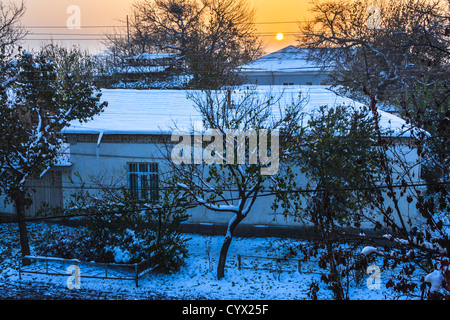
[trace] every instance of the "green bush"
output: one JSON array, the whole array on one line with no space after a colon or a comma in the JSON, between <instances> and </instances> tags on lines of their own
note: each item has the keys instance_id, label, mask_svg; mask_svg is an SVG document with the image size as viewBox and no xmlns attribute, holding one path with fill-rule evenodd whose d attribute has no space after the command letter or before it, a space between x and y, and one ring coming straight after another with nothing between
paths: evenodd
<instances>
[{"instance_id":1,"label":"green bush","mask_svg":"<svg viewBox=\"0 0 450 320\"><path fill-rule=\"evenodd\" d=\"M83 227L71 229L63 234L52 231L47 232L35 248L39 255L106 263L137 263L150 260L156 270L163 272L175 272L182 266L187 255L186 240L180 233L180 223L187 219L186 210L183 205L184 198L178 190L165 189L158 201L135 198L125 188L116 190L113 202L111 192L102 192L102 197L91 195L83 190L73 195L65 212L67 216L83 216Z\"/></svg>"}]
</instances>

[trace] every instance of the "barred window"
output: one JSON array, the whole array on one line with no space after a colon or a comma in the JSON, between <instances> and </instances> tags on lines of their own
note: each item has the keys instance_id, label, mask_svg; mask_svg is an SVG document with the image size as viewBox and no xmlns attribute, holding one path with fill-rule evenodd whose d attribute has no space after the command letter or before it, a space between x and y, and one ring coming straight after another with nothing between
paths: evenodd
<instances>
[{"instance_id":1,"label":"barred window","mask_svg":"<svg viewBox=\"0 0 450 320\"><path fill-rule=\"evenodd\" d=\"M131 195L140 199L149 200L155 202L157 202L159 198L159 182L158 167L158 163L128 163L128 182L129 188Z\"/></svg>"}]
</instances>

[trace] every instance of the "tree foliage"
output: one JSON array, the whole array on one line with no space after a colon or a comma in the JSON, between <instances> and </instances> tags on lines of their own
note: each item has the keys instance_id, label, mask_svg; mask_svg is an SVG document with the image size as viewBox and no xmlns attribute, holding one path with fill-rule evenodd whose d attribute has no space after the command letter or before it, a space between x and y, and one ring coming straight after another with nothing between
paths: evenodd
<instances>
[{"instance_id":1,"label":"tree foliage","mask_svg":"<svg viewBox=\"0 0 450 320\"><path fill-rule=\"evenodd\" d=\"M44 57L48 60L52 61L58 71L58 77L62 79L67 75L73 76L76 80L80 81L80 80L93 82L100 73L104 72L100 63L100 61L90 54L88 50L84 50L79 46L74 46L68 47L49 41L51 42L44 43L39 50L39 55Z\"/></svg>"},{"instance_id":2,"label":"tree foliage","mask_svg":"<svg viewBox=\"0 0 450 320\"><path fill-rule=\"evenodd\" d=\"M170 187L169 180L167 186L158 191L158 199L138 197L127 188L113 181L104 182L104 179L96 182L96 190L89 190L82 181L79 191L73 193L63 209L64 216L68 219L75 217L81 220L84 226L77 234L71 234L63 238L51 233L49 240L43 241L39 248L41 254L66 258L72 258L107 263L146 263L154 270L168 273L177 271L184 263L187 252L185 243L186 239L180 233L180 223L187 219L186 208L186 198L179 189ZM44 214L52 216L54 210L50 210Z\"/></svg>"},{"instance_id":3,"label":"tree foliage","mask_svg":"<svg viewBox=\"0 0 450 320\"><path fill-rule=\"evenodd\" d=\"M344 291L344 282L348 277L348 272L355 267L351 265L353 260L347 254L353 250L344 249L341 245L347 241L346 233L361 232L367 223L376 221L376 215L370 208L377 195L375 189L381 177L374 120L368 108L343 106L328 107L323 105L306 121L304 131L300 138L288 140L285 147L291 161L297 169L287 176L289 183L283 185L284 190L278 196L273 208L275 211L281 205L285 213L293 215L304 223L305 227L312 226L314 255L318 256L320 267L330 272L321 279L330 286L336 299L344 299L349 296ZM287 186L301 180L307 181L301 186L304 192L289 192ZM309 252L304 251L304 256L312 256ZM313 285L311 295L317 289Z\"/></svg>"},{"instance_id":4,"label":"tree foliage","mask_svg":"<svg viewBox=\"0 0 450 320\"><path fill-rule=\"evenodd\" d=\"M295 160L308 180L307 189L318 190L309 195L308 203L304 211L321 233L327 234L343 227L361 227L361 222L368 219L367 209L372 200L374 192L366 190L374 187L374 181L379 181L379 155L377 150L374 129L374 120L366 107L360 110L346 106L322 107L310 118L303 140L299 145L294 144L290 147L298 151Z\"/></svg>"},{"instance_id":5,"label":"tree foliage","mask_svg":"<svg viewBox=\"0 0 450 320\"><path fill-rule=\"evenodd\" d=\"M448 117L449 95L448 83L449 33L449 3L445 1L410 0L406 1L374 1L357 0L353 1L324 1L314 3L312 21L302 25L300 42L311 49L311 58L332 67L331 82L340 91L364 102L369 106L376 122L375 127L380 157L381 181L384 191L377 190L372 207L378 211L381 217L375 228L387 232L391 247L379 253L386 260L396 265L403 264L403 270L389 281L389 286L404 293L409 293L416 288L410 276L414 271L412 265L426 274L432 274L437 269L448 282L448 274L445 270L450 247L447 223L449 214L448 161ZM387 140L381 130L379 108L387 108L400 114L408 122L401 133ZM410 218L406 209L400 203L405 202L416 207L419 217L414 221ZM437 297L436 292L429 292L428 297ZM421 287L424 291L427 286L425 280ZM410 137L405 144L404 134ZM417 161L411 161L411 156L416 157ZM443 292L446 286L441 285Z\"/></svg>"},{"instance_id":6,"label":"tree foliage","mask_svg":"<svg viewBox=\"0 0 450 320\"><path fill-rule=\"evenodd\" d=\"M106 102L100 103L100 93L91 83L77 80L74 76L68 74L60 78L54 63L41 56L35 56L24 52L12 58L0 57L0 116L2 120L0 124L2 135L0 143L0 189L16 205L19 221L24 220L25 208L31 202L29 191L25 186L26 179L41 177L54 165L63 140L61 130L70 124L72 120L87 121L104 109ZM26 232L24 223L20 223L23 254L29 254Z\"/></svg>"}]
</instances>

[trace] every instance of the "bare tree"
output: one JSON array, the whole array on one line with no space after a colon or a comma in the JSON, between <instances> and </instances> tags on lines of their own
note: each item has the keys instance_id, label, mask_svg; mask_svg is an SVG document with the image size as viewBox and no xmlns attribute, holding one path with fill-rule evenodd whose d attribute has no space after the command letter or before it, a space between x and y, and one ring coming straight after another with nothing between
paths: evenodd
<instances>
[{"instance_id":1,"label":"bare tree","mask_svg":"<svg viewBox=\"0 0 450 320\"><path fill-rule=\"evenodd\" d=\"M110 46L127 55L146 51L175 53L181 69L193 75L193 85L208 88L215 87L232 82L236 76L232 71L238 65L250 61L261 54L262 42L255 36L254 19L254 11L246 0L235 1L231 0L142 0L135 3L133 7L133 16L129 21L129 33L122 32L118 35L109 38Z\"/></svg>"},{"instance_id":2,"label":"bare tree","mask_svg":"<svg viewBox=\"0 0 450 320\"><path fill-rule=\"evenodd\" d=\"M207 9L208 3L206 0L200 1L182 0L178 1L174 0L144 0L134 5L134 13L136 17L134 21L137 29L141 31L144 38L148 40L152 38L157 43L161 49L172 50L178 53L180 58L184 59L190 50L190 46L194 45L200 35L203 15Z\"/></svg>"},{"instance_id":3,"label":"bare tree","mask_svg":"<svg viewBox=\"0 0 450 320\"><path fill-rule=\"evenodd\" d=\"M61 78L68 74L72 75L78 79L88 80L92 81L95 75L100 72L100 68L99 64L94 57L90 54L88 50L83 49L79 46L73 46L69 47L63 46L52 41L50 41L42 44L38 54L44 56L49 60L53 62Z\"/></svg>"},{"instance_id":4,"label":"bare tree","mask_svg":"<svg viewBox=\"0 0 450 320\"><path fill-rule=\"evenodd\" d=\"M262 43L255 34L254 21L254 11L250 6L248 0L216 0L210 2L207 18L204 34L199 40L199 45L188 60L194 72L194 76L198 76L197 82L202 86L210 86L215 87L225 84L233 84L239 82L238 76L232 72L234 68L242 64L248 63L261 55Z\"/></svg>"},{"instance_id":5,"label":"bare tree","mask_svg":"<svg viewBox=\"0 0 450 320\"><path fill-rule=\"evenodd\" d=\"M449 4L441 0L433 1L420 0L394 1L344 0L346 1L315 1L312 10L313 18L300 26L299 43L311 49L311 59L333 66L335 70L331 75L331 83L343 88L345 92L356 92L363 96L365 91L373 92L379 102L392 102L397 100L405 89L414 90L416 85L420 83L432 84L448 80L449 62L449 31L450 23ZM365 102L370 103L371 99L366 96Z\"/></svg>"},{"instance_id":6,"label":"bare tree","mask_svg":"<svg viewBox=\"0 0 450 320\"><path fill-rule=\"evenodd\" d=\"M184 139L176 146L171 145L163 152L178 181L177 186L186 192L194 205L202 206L218 214L232 214L220 253L217 271L218 280L223 278L228 250L237 227L245 218L249 216L256 201L265 191L276 186L280 152L279 144L280 134L276 131L282 129L284 133L289 132L288 128L299 119L302 101L294 101L290 106L280 104L280 114L277 110L277 98L264 95L253 89L241 92L221 91L207 91L203 94L194 93L191 97L203 117L204 132L194 126L194 133L188 132L173 137L178 143L180 136ZM256 146L259 137L259 148ZM210 144L204 143L211 140Z\"/></svg>"},{"instance_id":7,"label":"bare tree","mask_svg":"<svg viewBox=\"0 0 450 320\"><path fill-rule=\"evenodd\" d=\"M2 52L11 49L12 46L16 44L26 36L27 32L20 24L20 20L23 16L26 10L26 8L23 0L19 3L9 2L8 3L4 2L5 1L0 2L0 48Z\"/></svg>"},{"instance_id":8,"label":"bare tree","mask_svg":"<svg viewBox=\"0 0 450 320\"><path fill-rule=\"evenodd\" d=\"M155 40L148 36L148 35L142 27L137 15L132 13L133 14L127 15L127 21L121 21L123 27L114 27L110 33L104 34L107 40L103 43L116 55L116 59L119 60L125 57L134 56L146 52L157 52L160 50L155 44Z\"/></svg>"}]
</instances>

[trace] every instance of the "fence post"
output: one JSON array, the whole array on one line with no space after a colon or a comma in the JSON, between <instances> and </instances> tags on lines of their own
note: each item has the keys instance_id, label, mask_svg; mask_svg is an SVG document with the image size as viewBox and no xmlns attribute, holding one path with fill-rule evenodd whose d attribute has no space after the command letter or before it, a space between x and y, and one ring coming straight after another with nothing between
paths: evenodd
<instances>
[{"instance_id":1,"label":"fence post","mask_svg":"<svg viewBox=\"0 0 450 320\"><path fill-rule=\"evenodd\" d=\"M138 265L139 264L135 263L135 280L136 288L138 288L139 284L138 285L139 278L138 269Z\"/></svg>"},{"instance_id":2,"label":"fence post","mask_svg":"<svg viewBox=\"0 0 450 320\"><path fill-rule=\"evenodd\" d=\"M241 256L242 255L238 254L238 270L241 270Z\"/></svg>"},{"instance_id":3,"label":"fence post","mask_svg":"<svg viewBox=\"0 0 450 320\"><path fill-rule=\"evenodd\" d=\"M280 281L281 277L282 267L281 263L281 259L276 259L276 269L278 281Z\"/></svg>"}]
</instances>

